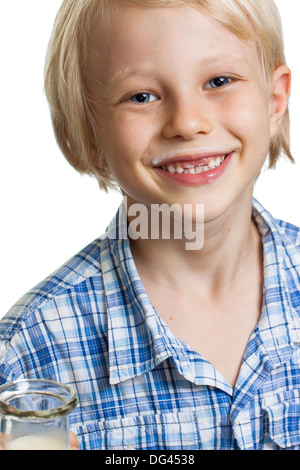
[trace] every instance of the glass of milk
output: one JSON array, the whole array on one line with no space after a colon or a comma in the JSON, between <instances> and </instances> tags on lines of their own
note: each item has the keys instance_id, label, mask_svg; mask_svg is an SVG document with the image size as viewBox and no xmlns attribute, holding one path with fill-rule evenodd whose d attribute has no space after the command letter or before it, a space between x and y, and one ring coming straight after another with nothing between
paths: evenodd
<instances>
[{"instance_id":1,"label":"glass of milk","mask_svg":"<svg viewBox=\"0 0 300 470\"><path fill-rule=\"evenodd\" d=\"M77 404L77 394L68 386L52 381L40 379L32 379L30 380L22 380L8 383L0 387L0 427L2 446L7 450L69 450L69 415Z\"/></svg>"}]
</instances>

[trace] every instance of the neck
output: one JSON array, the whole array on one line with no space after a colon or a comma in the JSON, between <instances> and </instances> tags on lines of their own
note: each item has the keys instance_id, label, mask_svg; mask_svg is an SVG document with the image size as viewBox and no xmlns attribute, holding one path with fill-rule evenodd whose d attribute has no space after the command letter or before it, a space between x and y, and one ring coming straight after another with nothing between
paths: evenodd
<instances>
[{"instance_id":1,"label":"neck","mask_svg":"<svg viewBox=\"0 0 300 470\"><path fill-rule=\"evenodd\" d=\"M219 296L226 295L240 275L254 263L260 261L261 255L261 241L256 226L251 218L252 206L252 198L236 207L231 207L228 212L215 220L204 223L204 245L200 250L192 251L186 249L186 240L143 239L131 240L131 246L133 257L142 280L151 280L162 287L170 287L185 292L194 285L198 291L206 295Z\"/></svg>"}]
</instances>

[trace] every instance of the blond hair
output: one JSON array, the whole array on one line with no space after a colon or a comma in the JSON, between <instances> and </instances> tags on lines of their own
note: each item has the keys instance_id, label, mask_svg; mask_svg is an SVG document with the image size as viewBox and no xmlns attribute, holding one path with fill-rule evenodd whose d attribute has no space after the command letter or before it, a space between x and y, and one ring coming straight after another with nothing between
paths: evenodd
<instances>
[{"instance_id":1,"label":"blond hair","mask_svg":"<svg viewBox=\"0 0 300 470\"><path fill-rule=\"evenodd\" d=\"M278 10L273 0L115 0L64 0L57 15L48 48L45 69L45 91L49 104L54 131L58 144L66 158L75 169L82 173L94 175L104 190L117 187L106 165L100 168L101 144L98 138L98 126L92 99L89 93L85 78L87 59L91 46L91 34L92 26L96 20L108 21L119 5L129 4L152 7L193 6L202 9L242 39L255 41L263 69L267 78L270 78L274 70L281 65L286 65L281 21ZM287 108L279 133L271 140L269 150L269 167L274 168L281 154L285 154L290 160L294 161L290 151L290 128L289 111Z\"/></svg>"}]
</instances>

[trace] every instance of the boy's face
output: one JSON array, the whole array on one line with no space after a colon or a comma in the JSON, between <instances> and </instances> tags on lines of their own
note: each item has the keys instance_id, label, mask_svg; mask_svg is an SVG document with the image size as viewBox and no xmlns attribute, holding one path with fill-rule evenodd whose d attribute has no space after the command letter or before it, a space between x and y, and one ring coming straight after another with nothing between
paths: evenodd
<instances>
[{"instance_id":1,"label":"boy's face","mask_svg":"<svg viewBox=\"0 0 300 470\"><path fill-rule=\"evenodd\" d=\"M265 80L255 44L241 40L229 30L192 7L177 8L136 8L123 7L118 18L112 19L112 26L100 27L94 36L95 54L90 59L90 81L96 97L96 82L101 83L101 89L104 94L104 104L99 104L97 110L101 119L101 143L106 162L119 185L132 201L147 204L183 204L200 203L205 204L205 220L213 220L237 204L252 200L253 184L267 156L270 139L278 131L279 123L272 118L272 93Z\"/></svg>"}]
</instances>

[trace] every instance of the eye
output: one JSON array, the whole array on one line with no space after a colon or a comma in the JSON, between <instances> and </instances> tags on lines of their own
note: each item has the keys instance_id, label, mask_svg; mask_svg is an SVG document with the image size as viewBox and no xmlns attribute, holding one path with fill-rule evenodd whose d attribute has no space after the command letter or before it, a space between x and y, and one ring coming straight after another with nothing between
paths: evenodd
<instances>
[{"instance_id":1,"label":"eye","mask_svg":"<svg viewBox=\"0 0 300 470\"><path fill-rule=\"evenodd\" d=\"M232 80L232 79L228 77L220 76L221 77L216 77L208 81L208 82L205 87L206 89L213 88L218 88L223 87L229 84Z\"/></svg>"},{"instance_id":2,"label":"eye","mask_svg":"<svg viewBox=\"0 0 300 470\"><path fill-rule=\"evenodd\" d=\"M151 93L143 92L139 93L137 93L137 94L130 97L130 101L137 104L145 104L158 100L158 97L155 95Z\"/></svg>"}]
</instances>

